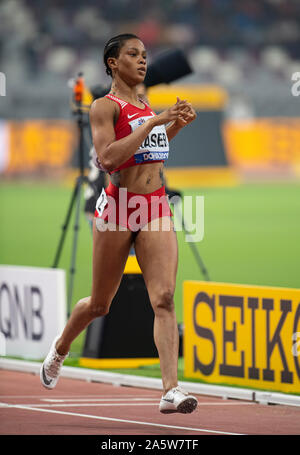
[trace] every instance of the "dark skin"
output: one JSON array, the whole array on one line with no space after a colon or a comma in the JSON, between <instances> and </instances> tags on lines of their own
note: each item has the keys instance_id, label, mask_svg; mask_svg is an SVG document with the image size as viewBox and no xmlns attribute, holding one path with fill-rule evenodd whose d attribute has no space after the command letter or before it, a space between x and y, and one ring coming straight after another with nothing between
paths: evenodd
<instances>
[{"instance_id":1,"label":"dark skin","mask_svg":"<svg viewBox=\"0 0 300 455\"><path fill-rule=\"evenodd\" d=\"M196 118L196 114L189 102L177 98L177 102L167 110L149 120L130 135L116 142L114 128L119 115L119 106L114 102L106 98L95 100L91 107L90 116L92 128L94 125L93 141L100 161L109 172L115 169L131 157L155 125L169 124L166 129L169 141L185 126ZM145 107L139 97L147 68L146 51L141 41L134 39L130 39L122 47L118 58L109 58L108 62L114 75L110 93L142 109ZM117 186L126 187L130 192L141 193L149 193L155 191L163 185L163 163L150 163L140 166L135 166L118 171L110 176L112 183Z\"/></svg>"},{"instance_id":2,"label":"dark skin","mask_svg":"<svg viewBox=\"0 0 300 455\"><path fill-rule=\"evenodd\" d=\"M164 173L164 168L163 163L151 163L156 165L154 169L153 166L143 165L147 167L143 170L143 174L146 178L145 185L146 190L145 193L149 193L148 188L153 180L153 175L158 172L161 187L165 184ZM123 181L129 178L126 175L126 169L120 171L114 172L110 177L111 181L114 185L119 187L122 186L121 181L121 172L124 177ZM147 99L146 90L144 84L140 84L137 88L137 98L142 100L148 104L149 104L149 100ZM114 95L118 96L117 93L116 84L113 82L110 93ZM115 125L118 119L119 111L118 105L116 110L114 120ZM135 171L135 177L132 172L132 177L136 182L137 176Z\"/></svg>"},{"instance_id":3,"label":"dark skin","mask_svg":"<svg viewBox=\"0 0 300 455\"><path fill-rule=\"evenodd\" d=\"M177 238L173 228L173 223L170 217L162 217L151 221L141 229L133 240L133 234L130 230L100 230L94 219L93 229L93 281L91 295L82 299L77 303L65 328L56 345L57 352L62 355L68 352L73 341L86 327L94 319L108 313L112 301L119 287L130 249L133 241L137 260L140 266L155 316L154 321L154 339L159 355L164 393L177 385L178 333L174 302L178 256ZM183 127L195 119L196 115L190 104L185 100L177 98L177 102L168 109L148 120L123 139L116 140L114 126L119 114L118 104L106 98L100 98L91 105L90 118L94 145L98 156L104 168L111 172L131 157L156 125L168 125L166 132L170 141ZM123 45L117 58L109 58L108 63L112 71L113 79L111 93L140 108L145 108L138 95L146 73L146 53L143 43L137 39L129 39ZM130 167L111 175L112 182L117 186L126 187L129 192L144 194L155 191L163 186L163 162ZM104 221L98 218L97 223ZM170 228L164 230L165 225Z\"/></svg>"},{"instance_id":4,"label":"dark skin","mask_svg":"<svg viewBox=\"0 0 300 455\"><path fill-rule=\"evenodd\" d=\"M161 187L165 184L164 172L164 168L163 163L152 163L157 165L154 169L153 166L145 165L143 166L148 166L143 170L147 173L145 185L146 189L146 193L152 192L147 190L147 189L153 180L153 174L158 172ZM149 105L149 101L146 94L146 88L144 84L140 84L137 88L137 97L145 102ZM121 172L124 176L126 169L120 171L114 172L110 177L112 183L116 186L123 186L120 184L121 178ZM115 85L113 82L110 94L111 93L117 96ZM119 112L117 108L117 114L115 118L115 123L117 122Z\"/></svg>"}]
</instances>

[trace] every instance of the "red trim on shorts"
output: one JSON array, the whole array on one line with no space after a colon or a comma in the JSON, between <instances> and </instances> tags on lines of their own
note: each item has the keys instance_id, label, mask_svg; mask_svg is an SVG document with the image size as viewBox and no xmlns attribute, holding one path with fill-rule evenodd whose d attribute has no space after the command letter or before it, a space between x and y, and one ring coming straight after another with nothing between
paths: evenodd
<instances>
[{"instance_id":1,"label":"red trim on shorts","mask_svg":"<svg viewBox=\"0 0 300 455\"><path fill-rule=\"evenodd\" d=\"M126 188L119 188L110 182L105 190L108 200L101 217L96 209L95 211L95 217L99 217L104 220L119 225L123 226L135 232L140 229L152 220L166 216L172 217L173 215L170 209L167 196L165 190L165 186L163 186L154 192L145 194L140 194L126 191ZM132 198L137 197L136 200ZM129 205L131 201L131 207Z\"/></svg>"}]
</instances>

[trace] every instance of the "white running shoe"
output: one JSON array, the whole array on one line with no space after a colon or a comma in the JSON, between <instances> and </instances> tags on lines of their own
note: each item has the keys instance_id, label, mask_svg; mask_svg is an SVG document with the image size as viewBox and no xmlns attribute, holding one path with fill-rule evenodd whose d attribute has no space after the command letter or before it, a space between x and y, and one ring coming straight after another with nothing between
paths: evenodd
<instances>
[{"instance_id":1,"label":"white running shoe","mask_svg":"<svg viewBox=\"0 0 300 455\"><path fill-rule=\"evenodd\" d=\"M198 402L196 398L188 393L184 391L178 386L177 386L166 393L161 399L159 407L160 412L165 413L173 413L177 412L182 413L191 413L196 409Z\"/></svg>"},{"instance_id":2,"label":"white running shoe","mask_svg":"<svg viewBox=\"0 0 300 455\"><path fill-rule=\"evenodd\" d=\"M64 355L59 355L56 350L55 345L60 336L57 336L54 340L51 346L50 350L41 367L40 372L40 379L43 386L49 389L53 389L56 385L59 378L61 367L64 361L68 354Z\"/></svg>"}]
</instances>

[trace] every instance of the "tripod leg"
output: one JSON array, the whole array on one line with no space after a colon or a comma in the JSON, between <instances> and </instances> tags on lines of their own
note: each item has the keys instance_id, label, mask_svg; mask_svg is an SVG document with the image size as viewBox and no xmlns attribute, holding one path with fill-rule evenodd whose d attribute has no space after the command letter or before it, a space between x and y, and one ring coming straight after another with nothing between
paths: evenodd
<instances>
[{"instance_id":1,"label":"tripod leg","mask_svg":"<svg viewBox=\"0 0 300 455\"><path fill-rule=\"evenodd\" d=\"M76 207L74 225L73 243L72 248L71 263L70 274L68 294L67 309L67 316L69 317L71 313L71 307L73 294L74 280L76 260L77 250L78 238L80 218L81 193L82 184L84 183L84 178L79 177L77 181L76 203Z\"/></svg>"},{"instance_id":2,"label":"tripod leg","mask_svg":"<svg viewBox=\"0 0 300 455\"><path fill-rule=\"evenodd\" d=\"M193 242L188 242L193 253L196 261L202 273L206 280L206 281L210 281L210 280L207 269L206 269L197 249ZM185 232L186 233L188 232L185 225L184 221L184 217L182 211L181 212L181 221L183 229ZM177 210L181 210L179 209L177 208Z\"/></svg>"},{"instance_id":3,"label":"tripod leg","mask_svg":"<svg viewBox=\"0 0 300 455\"><path fill-rule=\"evenodd\" d=\"M72 212L74 203L77 196L78 188L78 182L77 180L75 187L74 187L71 199L67 213L65 221L62 227L62 232L61 236L57 250L52 268L56 268L58 264L66 233L68 227Z\"/></svg>"},{"instance_id":4,"label":"tripod leg","mask_svg":"<svg viewBox=\"0 0 300 455\"><path fill-rule=\"evenodd\" d=\"M200 256L196 247L193 243L194 242L187 242L189 243L192 250L195 258L201 270L204 277L205 277L206 281L210 281L210 280L207 269L206 268ZM186 232L184 225L183 225L185 232Z\"/></svg>"}]
</instances>

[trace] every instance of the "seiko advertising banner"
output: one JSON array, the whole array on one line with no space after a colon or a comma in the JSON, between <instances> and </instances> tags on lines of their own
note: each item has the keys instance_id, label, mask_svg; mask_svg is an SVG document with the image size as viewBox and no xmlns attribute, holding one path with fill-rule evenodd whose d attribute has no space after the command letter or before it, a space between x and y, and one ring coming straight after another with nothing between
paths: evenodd
<instances>
[{"instance_id":1,"label":"seiko advertising banner","mask_svg":"<svg viewBox=\"0 0 300 455\"><path fill-rule=\"evenodd\" d=\"M1 265L0 271L0 354L20 357L28 359L42 359L48 352L54 337L63 330L66 320L66 299L65 270L56 269Z\"/></svg>"},{"instance_id":2,"label":"seiko advertising banner","mask_svg":"<svg viewBox=\"0 0 300 455\"><path fill-rule=\"evenodd\" d=\"M208 383L232 385L290 393L300 393L300 289L296 289L191 281L185 281L184 286L184 343L185 377L201 379Z\"/></svg>"}]
</instances>

